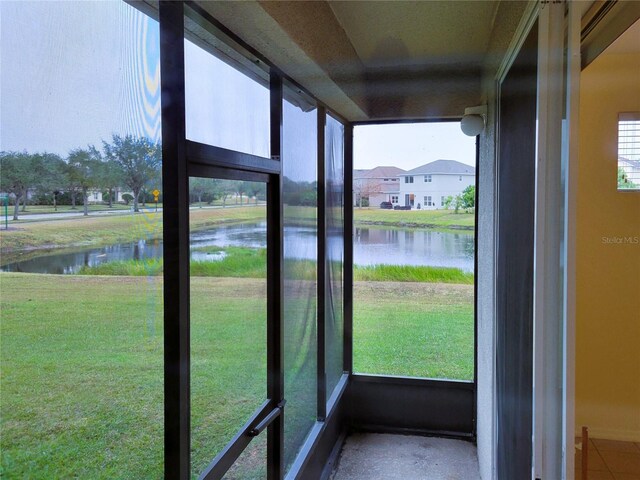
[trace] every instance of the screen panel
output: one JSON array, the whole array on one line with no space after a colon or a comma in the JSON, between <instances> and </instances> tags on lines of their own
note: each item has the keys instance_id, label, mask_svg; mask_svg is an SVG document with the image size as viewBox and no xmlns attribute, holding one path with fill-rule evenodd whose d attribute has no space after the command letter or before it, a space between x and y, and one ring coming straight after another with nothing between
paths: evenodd
<instances>
[{"instance_id":1,"label":"screen panel","mask_svg":"<svg viewBox=\"0 0 640 480\"><path fill-rule=\"evenodd\" d=\"M343 270L344 246L344 126L331 116L327 114L325 133L325 160L326 204L325 208L326 222L326 249L327 253L326 274L325 322L327 401L343 373Z\"/></svg>"},{"instance_id":2,"label":"screen panel","mask_svg":"<svg viewBox=\"0 0 640 480\"><path fill-rule=\"evenodd\" d=\"M185 40L185 94L186 136L189 140L263 157L270 158L270 95L267 82L257 75L249 75L250 71L234 60L235 56L230 47L204 29L199 28ZM186 9L189 16L185 18L187 30L196 28L190 17L199 18L191 9Z\"/></svg>"},{"instance_id":3,"label":"screen panel","mask_svg":"<svg viewBox=\"0 0 640 480\"><path fill-rule=\"evenodd\" d=\"M159 23L122 1L100 2L0 2L1 40L0 191L7 193L12 214L2 235L2 271L0 278L2 401L0 405L2 474L8 478L159 478L163 477L163 318L161 260L162 217L150 192L161 187L159 51ZM21 260L30 260L29 271L18 265Z\"/></svg>"},{"instance_id":4,"label":"screen panel","mask_svg":"<svg viewBox=\"0 0 640 480\"><path fill-rule=\"evenodd\" d=\"M265 183L191 177L190 184L192 206L190 210L191 372L191 443L192 477L197 478L210 462L226 445L267 397L267 330L266 237ZM238 460L234 472L242 472L242 478L255 478L266 466L247 453ZM253 441L248 448L256 448ZM203 190L205 194L195 195Z\"/></svg>"},{"instance_id":5,"label":"screen panel","mask_svg":"<svg viewBox=\"0 0 640 480\"><path fill-rule=\"evenodd\" d=\"M283 106L283 150L284 249L284 349L286 414L285 419L285 464L287 469L291 464L316 420L317 402L316 388L317 380L317 207L317 110L313 105L306 106L296 102L285 100Z\"/></svg>"},{"instance_id":6,"label":"screen panel","mask_svg":"<svg viewBox=\"0 0 640 480\"><path fill-rule=\"evenodd\" d=\"M474 377L475 256L476 138L463 135L458 121L366 125L356 126L354 130L353 211L354 226L353 247L353 370L358 373L472 381Z\"/></svg>"}]
</instances>

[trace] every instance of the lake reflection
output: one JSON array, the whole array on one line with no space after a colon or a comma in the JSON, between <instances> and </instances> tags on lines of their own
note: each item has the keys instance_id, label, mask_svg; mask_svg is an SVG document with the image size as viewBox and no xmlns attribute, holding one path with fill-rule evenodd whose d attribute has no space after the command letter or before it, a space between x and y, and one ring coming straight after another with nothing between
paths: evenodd
<instances>
[{"instance_id":1,"label":"lake reflection","mask_svg":"<svg viewBox=\"0 0 640 480\"><path fill-rule=\"evenodd\" d=\"M459 268L469 272L473 272L474 246L474 237L472 233L444 232L429 230L369 228L354 228L354 264L361 265L386 264L442 266ZM0 267L1 271L60 274L75 274L84 266L95 266L106 262L160 258L162 254L162 241L157 239L123 243L104 247L64 253L50 251L40 256L26 260L14 262ZM209 246L237 246L253 248L266 248L266 224L258 223L219 227L191 233L192 260L221 260L223 255L198 252L195 248ZM285 243L285 258L315 259L316 245L315 229L301 226L288 226L286 238L295 238L295 246ZM327 248L340 248L340 238L329 238Z\"/></svg>"},{"instance_id":2,"label":"lake reflection","mask_svg":"<svg viewBox=\"0 0 640 480\"><path fill-rule=\"evenodd\" d=\"M467 233L455 233L430 230L400 229L354 228L354 264L363 265L381 264L400 265L420 265L454 267L462 269L468 272L473 272L474 248L474 235Z\"/></svg>"}]
</instances>

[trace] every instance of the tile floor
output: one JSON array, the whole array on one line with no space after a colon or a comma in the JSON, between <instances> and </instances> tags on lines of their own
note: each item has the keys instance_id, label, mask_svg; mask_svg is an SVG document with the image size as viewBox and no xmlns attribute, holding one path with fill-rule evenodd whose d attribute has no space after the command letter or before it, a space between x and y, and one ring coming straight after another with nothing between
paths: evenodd
<instances>
[{"instance_id":1,"label":"tile floor","mask_svg":"<svg viewBox=\"0 0 640 480\"><path fill-rule=\"evenodd\" d=\"M588 453L588 480L640 480L640 443L627 442L597 439L590 439ZM576 472L575 479L582 480L581 464L582 454L580 450L576 450L575 467ZM581 439L576 439L577 444Z\"/></svg>"}]
</instances>

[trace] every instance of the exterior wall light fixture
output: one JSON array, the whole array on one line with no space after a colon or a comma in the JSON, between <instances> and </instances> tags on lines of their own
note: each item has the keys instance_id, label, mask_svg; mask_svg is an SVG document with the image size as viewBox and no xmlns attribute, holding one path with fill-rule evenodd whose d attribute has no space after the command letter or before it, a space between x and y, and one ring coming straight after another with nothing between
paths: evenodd
<instances>
[{"instance_id":1,"label":"exterior wall light fixture","mask_svg":"<svg viewBox=\"0 0 640 480\"><path fill-rule=\"evenodd\" d=\"M466 108L461 121L461 129L464 134L468 136L477 136L484 130L487 111L487 105L483 105L479 106Z\"/></svg>"}]
</instances>

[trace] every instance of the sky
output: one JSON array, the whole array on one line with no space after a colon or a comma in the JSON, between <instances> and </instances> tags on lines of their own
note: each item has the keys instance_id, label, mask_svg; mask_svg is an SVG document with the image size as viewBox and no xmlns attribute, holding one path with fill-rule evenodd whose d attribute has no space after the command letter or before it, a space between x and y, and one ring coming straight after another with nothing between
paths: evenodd
<instances>
[{"instance_id":1,"label":"sky","mask_svg":"<svg viewBox=\"0 0 640 480\"><path fill-rule=\"evenodd\" d=\"M99 147L115 133L145 136L155 141L160 141L160 98L159 31L157 22L124 2L116 1L94 2L22 2L0 1L0 108L0 149L36 152L46 151L65 156L72 149L92 144ZM186 95L186 131L188 139L269 157L269 94L268 90L190 42L185 41ZM392 165L408 170L438 159L454 159L471 165L475 164L475 138L462 135L457 122L360 126L354 129L354 168L371 168L382 165ZM287 104L284 123L285 143L285 155L295 156L299 166L315 163L315 152L310 157L305 151L315 151L315 113L304 114ZM315 169L297 168L287 173L298 180L310 180L315 177Z\"/></svg>"},{"instance_id":2,"label":"sky","mask_svg":"<svg viewBox=\"0 0 640 480\"><path fill-rule=\"evenodd\" d=\"M354 127L354 169L369 169L379 166L394 166L407 170L412 169L439 159L456 160L466 164L475 166L475 137L468 137L461 132L459 122L392 124L358 126Z\"/></svg>"},{"instance_id":3,"label":"sky","mask_svg":"<svg viewBox=\"0 0 640 480\"><path fill-rule=\"evenodd\" d=\"M0 1L0 57L2 61L0 72L0 150L46 151L65 156L71 149L93 144L100 147L102 140L110 140L112 133L145 136L157 142L160 138L159 28L157 23L124 2L22 2Z\"/></svg>"}]
</instances>

